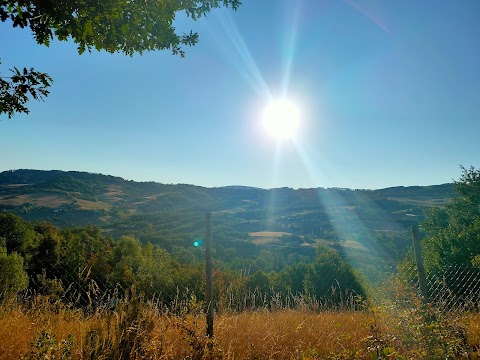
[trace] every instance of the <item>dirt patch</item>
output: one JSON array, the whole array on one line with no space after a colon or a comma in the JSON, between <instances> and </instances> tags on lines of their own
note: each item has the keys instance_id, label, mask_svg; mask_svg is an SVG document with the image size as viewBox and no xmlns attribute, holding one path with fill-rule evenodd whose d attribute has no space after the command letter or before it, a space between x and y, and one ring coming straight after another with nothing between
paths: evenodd
<instances>
[{"instance_id":1,"label":"dirt patch","mask_svg":"<svg viewBox=\"0 0 480 360\"><path fill-rule=\"evenodd\" d=\"M262 232L255 232L249 233L249 236L253 238L252 242L255 244L260 245L273 244L278 243L280 242L282 237L285 236L289 236L293 234L287 232L283 232L262 231L260 231Z\"/></svg>"},{"instance_id":2,"label":"dirt patch","mask_svg":"<svg viewBox=\"0 0 480 360\"><path fill-rule=\"evenodd\" d=\"M69 198L64 195L38 192L40 193L36 193L14 196L16 197L8 196L4 196L0 197L0 204L5 205L20 206L28 204L32 204L37 206L51 208L57 208L63 205L70 204L72 203L72 199Z\"/></svg>"},{"instance_id":3,"label":"dirt patch","mask_svg":"<svg viewBox=\"0 0 480 360\"><path fill-rule=\"evenodd\" d=\"M105 223L107 223L113 219L113 217L109 215L105 215L107 216L103 216L99 217L99 220Z\"/></svg>"},{"instance_id":4,"label":"dirt patch","mask_svg":"<svg viewBox=\"0 0 480 360\"><path fill-rule=\"evenodd\" d=\"M255 232L249 233L249 236L252 237L265 237L276 238L280 238L285 235L285 236L289 236L293 234L292 233L284 232L276 232L262 231L260 232Z\"/></svg>"},{"instance_id":5,"label":"dirt patch","mask_svg":"<svg viewBox=\"0 0 480 360\"><path fill-rule=\"evenodd\" d=\"M452 199L448 198L434 198L414 199L390 197L387 199L403 203L421 206L435 207L438 206L444 206L450 203Z\"/></svg>"},{"instance_id":6,"label":"dirt patch","mask_svg":"<svg viewBox=\"0 0 480 360\"><path fill-rule=\"evenodd\" d=\"M97 201L97 202L86 200L80 199L76 199L76 203L79 205L82 210L104 210L109 211L112 207L111 205L104 202Z\"/></svg>"},{"instance_id":7,"label":"dirt patch","mask_svg":"<svg viewBox=\"0 0 480 360\"><path fill-rule=\"evenodd\" d=\"M23 195L15 196L7 195L5 196L0 196L0 204L3 205L20 206L26 204L30 202L30 200L27 195Z\"/></svg>"},{"instance_id":8,"label":"dirt patch","mask_svg":"<svg viewBox=\"0 0 480 360\"><path fill-rule=\"evenodd\" d=\"M254 239L252 242L257 245L275 244L280 243L280 238L276 237L256 237L258 238L254 238Z\"/></svg>"},{"instance_id":9,"label":"dirt patch","mask_svg":"<svg viewBox=\"0 0 480 360\"><path fill-rule=\"evenodd\" d=\"M112 202L116 202L122 200L123 200L123 196L125 195L120 186L108 186L108 192L105 193L101 195L103 197L107 199L107 201Z\"/></svg>"}]
</instances>

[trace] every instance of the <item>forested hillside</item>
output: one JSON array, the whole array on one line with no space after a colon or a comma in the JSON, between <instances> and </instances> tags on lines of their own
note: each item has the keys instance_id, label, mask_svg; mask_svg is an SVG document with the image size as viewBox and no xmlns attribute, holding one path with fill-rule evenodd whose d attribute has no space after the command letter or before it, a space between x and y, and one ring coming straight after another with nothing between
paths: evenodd
<instances>
[{"instance_id":1,"label":"forested hillside","mask_svg":"<svg viewBox=\"0 0 480 360\"><path fill-rule=\"evenodd\" d=\"M399 187L376 190L327 189L321 188L296 190L291 188L267 189L238 186L210 188L182 184L178 185L128 181L118 177L80 172L17 170L0 173L0 211L12 213L30 221L44 220L60 228L91 225L98 226L102 232L116 238L126 235L133 236L145 244L149 242L164 249L180 262L188 263L199 257L192 243L204 236L204 214L209 211L213 212L215 257L235 269L265 270L278 270L306 259L313 259L318 244L337 250L342 256L354 257L353 263L371 273L371 258L381 259L376 267L392 264L403 256L410 245L409 227L423 218L425 209L431 206L446 204L452 195L452 184L423 187Z\"/></svg>"}]
</instances>

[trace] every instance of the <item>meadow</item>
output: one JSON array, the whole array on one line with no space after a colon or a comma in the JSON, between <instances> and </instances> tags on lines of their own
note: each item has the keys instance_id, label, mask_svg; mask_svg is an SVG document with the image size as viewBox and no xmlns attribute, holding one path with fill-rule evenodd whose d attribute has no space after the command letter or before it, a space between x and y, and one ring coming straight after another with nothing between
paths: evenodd
<instances>
[{"instance_id":1,"label":"meadow","mask_svg":"<svg viewBox=\"0 0 480 360\"><path fill-rule=\"evenodd\" d=\"M213 340L205 336L205 320L202 303L192 299L180 302L168 308L152 301L143 301L141 297L132 296L119 301L114 308L107 306L95 309L76 309L40 296L33 299L30 303L3 305L0 310L0 359L444 359L479 359L478 345L480 341L480 313L468 311L441 313L431 308L425 308L414 297L401 307L393 303L379 307L368 306L356 310L344 308L330 309L314 309L305 303L293 309L265 307L236 313L227 311L217 313L215 317L215 332Z\"/></svg>"}]
</instances>

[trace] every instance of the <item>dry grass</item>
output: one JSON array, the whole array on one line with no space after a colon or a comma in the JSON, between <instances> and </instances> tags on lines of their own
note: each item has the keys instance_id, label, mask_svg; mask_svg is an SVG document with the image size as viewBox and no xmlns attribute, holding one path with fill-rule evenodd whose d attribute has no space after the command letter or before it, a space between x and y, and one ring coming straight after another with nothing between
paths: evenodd
<instances>
[{"instance_id":1,"label":"dry grass","mask_svg":"<svg viewBox=\"0 0 480 360\"><path fill-rule=\"evenodd\" d=\"M254 244L261 245L279 243L284 235L287 236L293 235L291 233L283 232L282 232L260 231L262 232L254 232L247 234L252 238L254 239L252 241Z\"/></svg>"},{"instance_id":2,"label":"dry grass","mask_svg":"<svg viewBox=\"0 0 480 360\"><path fill-rule=\"evenodd\" d=\"M5 205L22 206L20 205L32 204L49 208L56 208L67 204L71 204L72 200L63 195L53 195L49 193L43 192L34 193L23 195L19 195L14 197L10 196L0 196L0 204Z\"/></svg>"},{"instance_id":3,"label":"dry grass","mask_svg":"<svg viewBox=\"0 0 480 360\"><path fill-rule=\"evenodd\" d=\"M32 342L36 341L43 330L48 330L58 344L58 351L51 358L60 359L62 342L67 340L70 333L75 339L67 359L115 358L136 359L299 359L371 359L371 352L368 348L374 338L388 338L395 330L388 322L389 316L374 316L369 312L341 311L327 311L319 312L296 310L282 310L271 312L265 310L247 311L237 314L223 314L215 317L215 340L212 346L204 336L205 320L201 313L177 315L158 311L155 306L143 304L134 309L129 303L117 312L103 311L88 315L78 311L50 304L39 299L28 311L17 306L0 308L0 359L18 359L32 352ZM480 313L467 313L462 318L467 330L469 342L474 345L480 343ZM126 351L129 355L125 357L122 351ZM423 357L409 357L415 359Z\"/></svg>"},{"instance_id":4,"label":"dry grass","mask_svg":"<svg viewBox=\"0 0 480 360\"><path fill-rule=\"evenodd\" d=\"M325 312L319 313L289 310L270 312L260 310L256 311L217 316L215 320L215 333L214 358L233 359L295 359L322 358L332 354L354 354L357 348L362 347L362 340L367 336L372 319L368 314L357 312ZM120 343L122 335L118 331L122 315L106 313L87 316L80 312L43 304L27 311L18 308L4 309L0 312L0 359L17 359L21 356L30 353L32 341L38 338L43 329L49 331L60 344L72 334L75 340L71 355L73 359L85 359L85 348L93 344L86 344L87 335L93 331L105 338L111 338L111 343ZM143 334L141 338L149 341L143 345L146 358L167 359L201 358L207 353L207 342L203 335L205 328L204 317L192 315L178 316L161 314L152 307L145 307L139 317L152 320L154 325L149 334ZM123 331L136 326L138 331L138 324L129 324ZM97 341L96 348L104 346Z\"/></svg>"},{"instance_id":5,"label":"dry grass","mask_svg":"<svg viewBox=\"0 0 480 360\"><path fill-rule=\"evenodd\" d=\"M274 237L255 237L257 238L253 238L252 243L256 244L257 245L277 244L281 242L280 238Z\"/></svg>"},{"instance_id":6,"label":"dry grass","mask_svg":"<svg viewBox=\"0 0 480 360\"><path fill-rule=\"evenodd\" d=\"M363 346L363 341L368 335L372 318L368 314L357 312L328 312L316 313L291 310L270 313L265 311L246 312L236 315L225 315L217 319L217 327L216 340L218 344L224 351L225 358L230 359L291 359L326 358L334 355L348 358L355 354L357 350Z\"/></svg>"},{"instance_id":7,"label":"dry grass","mask_svg":"<svg viewBox=\"0 0 480 360\"><path fill-rule=\"evenodd\" d=\"M38 337L42 330L47 330L52 332L59 341L67 339L69 333L73 335L79 340L82 336L91 325L93 319L85 318L79 312L60 310L55 311L42 306L41 308L33 309L29 311L23 311L17 308L8 310L4 309L0 310L0 359L18 359L20 356L28 353L31 346L32 341Z\"/></svg>"},{"instance_id":8,"label":"dry grass","mask_svg":"<svg viewBox=\"0 0 480 360\"><path fill-rule=\"evenodd\" d=\"M83 210L104 210L108 211L112 209L112 205L99 201L92 201L76 198L76 202L79 207Z\"/></svg>"},{"instance_id":9,"label":"dry grass","mask_svg":"<svg viewBox=\"0 0 480 360\"><path fill-rule=\"evenodd\" d=\"M462 322L466 328L469 341L472 345L476 344L477 346L480 345L480 313L466 313L462 318ZM480 350L480 348L477 349Z\"/></svg>"}]
</instances>

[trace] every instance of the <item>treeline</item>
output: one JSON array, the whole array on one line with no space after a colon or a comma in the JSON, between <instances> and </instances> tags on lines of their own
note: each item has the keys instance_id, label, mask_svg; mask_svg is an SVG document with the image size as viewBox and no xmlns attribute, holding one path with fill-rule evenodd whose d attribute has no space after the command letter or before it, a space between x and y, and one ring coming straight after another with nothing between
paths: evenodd
<instances>
[{"instance_id":1,"label":"treeline","mask_svg":"<svg viewBox=\"0 0 480 360\"><path fill-rule=\"evenodd\" d=\"M32 294L42 295L83 306L104 295L120 294L132 289L146 297L166 303L186 293L202 301L204 292L204 268L202 247L193 247L194 236L200 235L204 220L197 214L190 218L173 213L165 212L153 215L139 215L137 222L145 221L148 231L136 231L139 224L126 222L124 226L134 235L123 236L112 229L100 229L92 226L60 229L47 222L28 222L13 214L0 213L0 296L3 301ZM369 282L381 280L382 270L404 259L404 263L410 263L408 231L381 231L371 232L345 208L331 218L334 228L321 228L326 236L322 243L330 247L313 248L314 235L294 235L284 237L276 246L259 245L242 239L244 235L233 229L228 218L220 219L214 230L215 286L218 300L238 308L245 306L245 298L254 303L277 294L292 296L299 294L333 304L340 302L348 294L365 296L365 290L356 272L360 269ZM480 267L480 170L466 169L454 186L456 194L445 207L431 209L421 227L425 235L423 242L425 265L428 272L441 278L444 269L453 265ZM355 239L363 248L343 246L350 239ZM164 216L162 226L149 225ZM311 223L304 221L305 226L315 225L318 220L312 218ZM182 225L182 219L189 221ZM314 213L321 217L323 213Z\"/></svg>"},{"instance_id":2,"label":"treeline","mask_svg":"<svg viewBox=\"0 0 480 360\"><path fill-rule=\"evenodd\" d=\"M0 298L4 301L15 299L20 295L44 295L53 300L59 300L82 306L91 305L92 301L114 296L119 296L132 289L146 298L153 298L162 303L168 304L180 294L188 294L199 300L203 300L204 288L204 274L203 251L198 247L194 254L188 251L183 253L184 261L177 261L169 252L157 245L150 243L143 244L132 236L124 236L116 239L94 227L59 229L46 222L30 223L13 214L0 214ZM269 254L263 254L265 258L252 263L237 264L242 270L231 270L233 268L216 260L214 281L217 301L238 309L249 306L280 293L293 297L301 293L321 302L337 304L352 296L365 296L365 291L350 265L339 256L337 252L319 247L315 258L309 262L307 257L298 257L288 265L283 263L280 271L264 271ZM176 257L182 258L181 248L174 248ZM281 261L273 256L272 262Z\"/></svg>"}]
</instances>

